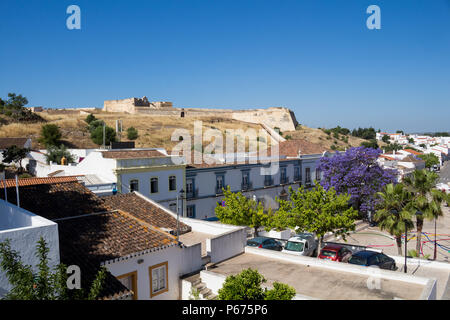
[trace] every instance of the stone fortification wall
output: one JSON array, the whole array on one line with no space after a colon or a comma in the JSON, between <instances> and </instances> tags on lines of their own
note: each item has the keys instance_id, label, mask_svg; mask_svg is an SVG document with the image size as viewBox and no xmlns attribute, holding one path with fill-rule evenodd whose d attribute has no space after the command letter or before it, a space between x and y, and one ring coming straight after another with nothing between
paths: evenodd
<instances>
[{"instance_id":1,"label":"stone fortification wall","mask_svg":"<svg viewBox=\"0 0 450 320\"><path fill-rule=\"evenodd\" d=\"M172 102L148 102L147 97L140 98L133 98L118 100L110 100L104 101L104 106L103 110L109 112L125 112L133 114L138 113L165 116L169 115L189 117L212 116L217 116L256 124L260 124L264 123L268 125L272 128L278 128L282 131L294 131L297 124L294 113L287 108L281 107L273 107L265 109L241 110L221 109L185 108L173 108Z\"/></svg>"}]
</instances>

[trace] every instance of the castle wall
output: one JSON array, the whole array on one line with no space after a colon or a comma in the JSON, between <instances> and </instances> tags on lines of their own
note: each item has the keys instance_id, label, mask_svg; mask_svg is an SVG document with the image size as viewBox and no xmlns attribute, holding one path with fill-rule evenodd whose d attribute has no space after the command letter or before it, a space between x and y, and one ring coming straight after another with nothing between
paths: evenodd
<instances>
[{"instance_id":1,"label":"castle wall","mask_svg":"<svg viewBox=\"0 0 450 320\"><path fill-rule=\"evenodd\" d=\"M134 104L135 98L127 98L129 99L115 100L105 100L104 102L104 106L103 111L110 112L120 112L135 113L135 108Z\"/></svg>"}]
</instances>

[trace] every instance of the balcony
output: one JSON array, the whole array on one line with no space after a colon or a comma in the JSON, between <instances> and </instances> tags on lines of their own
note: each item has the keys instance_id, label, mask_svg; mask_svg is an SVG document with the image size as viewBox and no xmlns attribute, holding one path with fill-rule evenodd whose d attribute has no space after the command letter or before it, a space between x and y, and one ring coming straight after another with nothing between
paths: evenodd
<instances>
[{"instance_id":1,"label":"balcony","mask_svg":"<svg viewBox=\"0 0 450 320\"><path fill-rule=\"evenodd\" d=\"M294 176L294 182L301 182L302 178L301 180L301 176Z\"/></svg>"},{"instance_id":2,"label":"balcony","mask_svg":"<svg viewBox=\"0 0 450 320\"><path fill-rule=\"evenodd\" d=\"M196 189L189 191L191 192L186 192L186 199L190 199L197 198L198 196L198 188L194 188Z\"/></svg>"},{"instance_id":3,"label":"balcony","mask_svg":"<svg viewBox=\"0 0 450 320\"><path fill-rule=\"evenodd\" d=\"M245 191L253 189L252 188L252 183L250 182L246 182L248 183L241 183L241 190Z\"/></svg>"},{"instance_id":4,"label":"balcony","mask_svg":"<svg viewBox=\"0 0 450 320\"><path fill-rule=\"evenodd\" d=\"M223 194L223 190L221 189L227 189L227 185L223 185L225 186L219 187L216 186L215 190L216 194L216 195Z\"/></svg>"},{"instance_id":5,"label":"balcony","mask_svg":"<svg viewBox=\"0 0 450 320\"><path fill-rule=\"evenodd\" d=\"M271 177L269 178L265 178L264 182L264 186L269 186L273 185L273 178Z\"/></svg>"},{"instance_id":6,"label":"balcony","mask_svg":"<svg viewBox=\"0 0 450 320\"><path fill-rule=\"evenodd\" d=\"M280 177L280 184L285 184L289 183L289 179L286 175L285 177Z\"/></svg>"}]
</instances>

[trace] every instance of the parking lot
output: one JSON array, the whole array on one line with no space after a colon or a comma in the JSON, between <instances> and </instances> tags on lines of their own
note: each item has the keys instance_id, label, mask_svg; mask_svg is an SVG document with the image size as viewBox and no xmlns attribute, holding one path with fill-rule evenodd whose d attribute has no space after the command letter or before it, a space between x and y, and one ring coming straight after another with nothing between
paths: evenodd
<instances>
[{"instance_id":1,"label":"parking lot","mask_svg":"<svg viewBox=\"0 0 450 320\"><path fill-rule=\"evenodd\" d=\"M249 268L257 269L268 281L264 285L272 286L275 281L286 283L294 287L297 293L309 297L320 299L343 300L379 300L402 299L419 299L423 289L422 285L393 280L382 279L379 288L371 288L368 285L368 278L372 275L368 272L373 268L367 268L367 275L358 275L351 273L335 271L314 266L296 264L250 253L245 253L217 264L209 271L226 276L237 274L244 269Z\"/></svg>"}]
</instances>

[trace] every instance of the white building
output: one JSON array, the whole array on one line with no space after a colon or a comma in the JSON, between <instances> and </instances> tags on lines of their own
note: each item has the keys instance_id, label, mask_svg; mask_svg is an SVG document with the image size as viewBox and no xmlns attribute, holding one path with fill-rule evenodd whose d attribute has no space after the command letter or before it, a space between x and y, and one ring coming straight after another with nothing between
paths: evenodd
<instances>
[{"instance_id":1,"label":"white building","mask_svg":"<svg viewBox=\"0 0 450 320\"><path fill-rule=\"evenodd\" d=\"M279 156L272 158L272 164L260 160L256 160L249 155L244 162L227 162L227 156L222 156L222 163L210 164L189 164L186 169L186 194L187 200L185 216L200 219L213 219L215 215L215 207L222 202L222 188L230 187L231 192L242 192L245 196L253 198L263 203L266 208L279 208L276 198L287 199L290 186L295 190L301 185L308 187L313 186L314 180L320 181L322 175L316 168L316 162L323 156L329 155L325 149L319 146L303 140L288 140L279 144ZM271 174L266 174L263 169L268 169L271 165L277 169Z\"/></svg>"}]
</instances>

